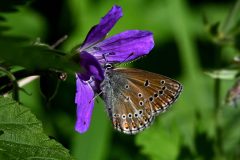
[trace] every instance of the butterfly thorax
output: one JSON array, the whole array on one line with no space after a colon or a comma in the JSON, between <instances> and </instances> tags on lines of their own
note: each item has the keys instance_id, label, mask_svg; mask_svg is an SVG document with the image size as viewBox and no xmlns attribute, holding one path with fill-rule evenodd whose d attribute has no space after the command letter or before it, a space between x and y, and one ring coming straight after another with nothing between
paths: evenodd
<instances>
[{"instance_id":1,"label":"butterfly thorax","mask_svg":"<svg viewBox=\"0 0 240 160\"><path fill-rule=\"evenodd\" d=\"M123 90L118 86L122 86L126 84L127 84L127 79L116 71L114 70L116 69L109 69L105 71L105 78L101 84L102 91L103 93L103 97L106 103L106 106L110 108L113 108L112 103L121 97L122 95Z\"/></svg>"}]
</instances>

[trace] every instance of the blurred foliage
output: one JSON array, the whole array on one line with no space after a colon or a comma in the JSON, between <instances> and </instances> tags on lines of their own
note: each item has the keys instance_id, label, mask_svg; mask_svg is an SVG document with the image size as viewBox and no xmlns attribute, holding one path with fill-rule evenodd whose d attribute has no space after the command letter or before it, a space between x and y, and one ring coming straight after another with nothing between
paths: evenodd
<instances>
[{"instance_id":1,"label":"blurred foliage","mask_svg":"<svg viewBox=\"0 0 240 160\"><path fill-rule=\"evenodd\" d=\"M36 0L26 6L16 7L20 2L11 0L7 3L0 2L0 10L1 17L0 26L0 64L12 72L17 64L33 71L40 70L44 71L43 79L37 80L23 88L26 92L20 92L20 102L26 106L42 121L45 132L69 149L71 154L76 159L161 159L240 159L240 112L239 107L231 107L226 102L238 100L239 96L238 86L239 68L239 22L240 2L223 0L217 1L212 0L208 1L178 0L155 0L151 1L143 0L122 1L86 0L63 0L47 2ZM42 90L45 96L50 97L54 94L57 81L56 76L49 75L57 70L64 71L76 71L75 65L64 59L63 54L67 54L75 46L81 43L91 27L99 22L99 19L115 4L121 5L124 15L110 33L112 35L130 29L148 30L154 32L155 47L149 55L131 64L132 66L158 73L177 79L184 85L184 89L178 100L168 112L159 116L151 127L143 132L133 136L124 135L113 130L104 109L104 104L99 98L96 104L89 131L82 135L74 131L75 113L74 95L75 91L75 78L73 74L69 74L67 80L60 83L56 96L49 102L44 100L40 94ZM70 38L53 50L50 45L31 46L39 36L44 43L52 44L65 34ZM14 70L13 74L17 80L27 75ZM0 71L0 85L5 81L5 74ZM23 52L23 46L29 48ZM4 11L14 11L9 14Z\"/></svg>"}]
</instances>

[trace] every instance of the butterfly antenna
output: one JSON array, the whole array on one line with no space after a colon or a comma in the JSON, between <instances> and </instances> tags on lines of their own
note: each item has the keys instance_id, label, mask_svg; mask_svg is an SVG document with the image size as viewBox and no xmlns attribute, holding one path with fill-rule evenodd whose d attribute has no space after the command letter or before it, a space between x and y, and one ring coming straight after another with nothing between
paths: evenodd
<instances>
[{"instance_id":1,"label":"butterfly antenna","mask_svg":"<svg viewBox=\"0 0 240 160\"><path fill-rule=\"evenodd\" d=\"M104 92L102 91L100 92L93 97L89 102L90 103L93 101Z\"/></svg>"},{"instance_id":2,"label":"butterfly antenna","mask_svg":"<svg viewBox=\"0 0 240 160\"><path fill-rule=\"evenodd\" d=\"M125 63L130 57L134 55L134 52L133 52L129 54L122 62L117 64L116 66L118 66L122 63ZM107 62L106 54L107 55L112 55L109 53L105 53L103 54L102 55L102 56L105 62Z\"/></svg>"},{"instance_id":3,"label":"butterfly antenna","mask_svg":"<svg viewBox=\"0 0 240 160\"><path fill-rule=\"evenodd\" d=\"M125 63L130 57L134 55L134 52L133 52L129 54L121 63L123 63ZM117 65L120 65L120 63L119 64Z\"/></svg>"}]
</instances>

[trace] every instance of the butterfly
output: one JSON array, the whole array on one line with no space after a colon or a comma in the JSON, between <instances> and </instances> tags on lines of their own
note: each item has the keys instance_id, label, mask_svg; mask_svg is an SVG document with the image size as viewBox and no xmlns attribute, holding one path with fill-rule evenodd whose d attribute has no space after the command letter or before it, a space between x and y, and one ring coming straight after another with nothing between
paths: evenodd
<instances>
[{"instance_id":1,"label":"butterfly","mask_svg":"<svg viewBox=\"0 0 240 160\"><path fill-rule=\"evenodd\" d=\"M105 78L101 84L102 93L102 97L105 102L107 111L110 118L115 129L126 134L135 134L143 130L151 125L157 115L164 112L168 109L171 104L175 102L182 90L183 86L177 81L162 75L138 69L130 68L114 68L111 64L107 64L105 72Z\"/></svg>"}]
</instances>

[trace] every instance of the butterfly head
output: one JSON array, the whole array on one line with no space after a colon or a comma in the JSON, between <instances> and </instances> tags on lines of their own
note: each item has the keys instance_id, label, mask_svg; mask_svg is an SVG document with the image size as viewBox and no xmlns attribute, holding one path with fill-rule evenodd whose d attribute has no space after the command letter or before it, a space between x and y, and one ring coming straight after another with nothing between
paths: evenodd
<instances>
[{"instance_id":1,"label":"butterfly head","mask_svg":"<svg viewBox=\"0 0 240 160\"><path fill-rule=\"evenodd\" d=\"M113 65L109 63L106 63L104 67L105 70L108 70L113 69Z\"/></svg>"}]
</instances>

